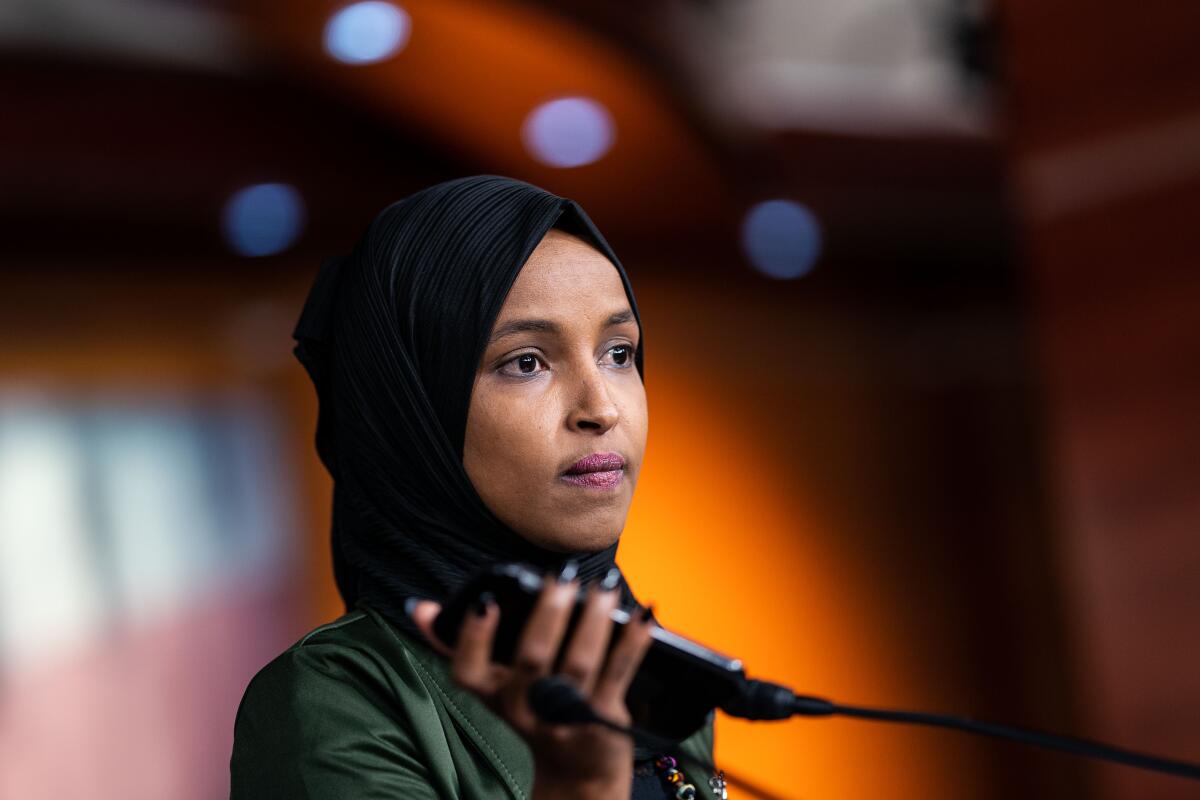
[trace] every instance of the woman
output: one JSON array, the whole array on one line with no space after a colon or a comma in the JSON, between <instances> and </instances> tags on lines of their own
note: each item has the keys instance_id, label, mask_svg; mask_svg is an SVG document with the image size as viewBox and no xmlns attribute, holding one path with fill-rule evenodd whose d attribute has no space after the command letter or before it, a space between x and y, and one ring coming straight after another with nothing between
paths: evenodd
<instances>
[{"instance_id":1,"label":"woman","mask_svg":"<svg viewBox=\"0 0 1200 800\"><path fill-rule=\"evenodd\" d=\"M579 205L521 181L485 174L437 184L394 204L379 213L350 255L324 265L296 328L297 354L316 385L320 402L316 449L334 479L333 548L335 578L348 613L310 632L253 677L238 709L231 766L232 798L526 798L713 797L704 765L712 762L712 721L672 753L637 751L627 737L596 725L567 726L542 724L527 707L526 689L537 678L551 673L555 654L565 646L559 669L604 717L629 724L623 695L649 643L650 612L637 613L607 657L612 607L636 604L614 558L643 457L647 430L640 319L627 274ZM454 651L437 641L430 628L439 607L483 565L508 561L532 563L551 574L522 634L513 668L494 664L487 658L500 611L484 596L465 619ZM581 585L588 586L586 612L569 641L563 635L567 612Z\"/></svg>"}]
</instances>

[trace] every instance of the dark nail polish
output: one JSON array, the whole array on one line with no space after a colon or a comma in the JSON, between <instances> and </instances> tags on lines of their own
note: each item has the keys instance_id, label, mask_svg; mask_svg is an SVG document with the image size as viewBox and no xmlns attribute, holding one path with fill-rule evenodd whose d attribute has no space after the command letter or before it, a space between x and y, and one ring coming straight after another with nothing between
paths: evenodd
<instances>
[{"instance_id":1,"label":"dark nail polish","mask_svg":"<svg viewBox=\"0 0 1200 800\"><path fill-rule=\"evenodd\" d=\"M417 605L420 601L420 598L413 596L408 596L404 602L404 611L407 616L411 617Z\"/></svg>"},{"instance_id":2,"label":"dark nail polish","mask_svg":"<svg viewBox=\"0 0 1200 800\"><path fill-rule=\"evenodd\" d=\"M495 596L490 592L484 590L475 601L473 608L474 612L477 617L482 617L486 616L488 610L495 602Z\"/></svg>"},{"instance_id":3,"label":"dark nail polish","mask_svg":"<svg viewBox=\"0 0 1200 800\"><path fill-rule=\"evenodd\" d=\"M653 617L654 604L652 603L643 608L640 614L640 618L642 622L650 622Z\"/></svg>"},{"instance_id":4,"label":"dark nail polish","mask_svg":"<svg viewBox=\"0 0 1200 800\"><path fill-rule=\"evenodd\" d=\"M569 559L562 567L560 572L557 577L558 583L567 583L575 579L578 573L578 562L573 559Z\"/></svg>"},{"instance_id":5,"label":"dark nail polish","mask_svg":"<svg viewBox=\"0 0 1200 800\"><path fill-rule=\"evenodd\" d=\"M617 588L620 583L621 573L618 567L612 567L605 575L599 583L599 591L611 591Z\"/></svg>"}]
</instances>

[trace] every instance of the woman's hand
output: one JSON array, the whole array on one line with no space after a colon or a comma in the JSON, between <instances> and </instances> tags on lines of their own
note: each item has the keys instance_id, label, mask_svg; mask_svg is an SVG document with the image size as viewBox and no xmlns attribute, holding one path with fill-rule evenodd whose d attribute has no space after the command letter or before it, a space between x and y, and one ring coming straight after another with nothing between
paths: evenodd
<instances>
[{"instance_id":1,"label":"woman's hand","mask_svg":"<svg viewBox=\"0 0 1200 800\"><path fill-rule=\"evenodd\" d=\"M535 760L534 799L607 797L627 797L632 779L633 745L628 737L596 724L564 725L543 723L530 709L527 698L529 687L539 678L550 675L580 586L575 580L546 579L540 597L520 637L511 668L490 661L500 610L490 595L481 597L463 620L457 646L452 650L436 638L431 626L441 607L427 600L417 603L411 616L433 647L449 657L455 683L473 691L527 741ZM606 653L612 633L610 614L618 602L615 571L598 585L591 586L583 613L564 652L559 674L575 685L597 714L626 727L632 720L623 698L651 641L649 615L635 615L606 659Z\"/></svg>"}]
</instances>

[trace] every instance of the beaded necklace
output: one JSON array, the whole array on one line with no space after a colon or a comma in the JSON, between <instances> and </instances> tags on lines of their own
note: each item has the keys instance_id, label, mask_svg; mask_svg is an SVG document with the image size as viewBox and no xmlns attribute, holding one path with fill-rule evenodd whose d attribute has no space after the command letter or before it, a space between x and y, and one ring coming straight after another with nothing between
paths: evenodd
<instances>
[{"instance_id":1,"label":"beaded necklace","mask_svg":"<svg viewBox=\"0 0 1200 800\"><path fill-rule=\"evenodd\" d=\"M675 789L674 797L680 800L693 800L696 796L696 790L694 785L688 782L683 773L679 768L675 758L667 755L661 755L654 760L654 765L661 779L671 788ZM709 779L709 785L718 800L727 800L728 795L723 771L719 771Z\"/></svg>"}]
</instances>

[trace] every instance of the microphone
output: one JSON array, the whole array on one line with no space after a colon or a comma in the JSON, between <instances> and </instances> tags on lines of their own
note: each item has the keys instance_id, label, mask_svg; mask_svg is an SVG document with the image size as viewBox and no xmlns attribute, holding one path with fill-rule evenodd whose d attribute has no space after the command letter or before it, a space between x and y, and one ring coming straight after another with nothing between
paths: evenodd
<instances>
[{"instance_id":1,"label":"microphone","mask_svg":"<svg viewBox=\"0 0 1200 800\"><path fill-rule=\"evenodd\" d=\"M1001 738L1200 781L1200 765L1137 752L1090 740L1064 736L955 716L912 711L882 709L840 704L818 697L797 694L784 686L764 681L745 679L739 692L721 705L722 710L731 716L749 720L781 720L796 716L845 716L854 718L942 727ZM626 735L642 738L646 732L617 724L598 715L571 682L559 676L548 676L535 681L530 687L528 696L531 709L544 721L559 724L577 724L596 723Z\"/></svg>"}]
</instances>

